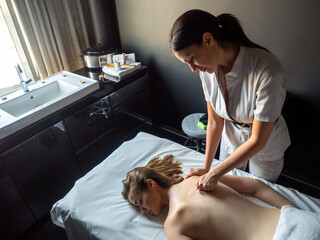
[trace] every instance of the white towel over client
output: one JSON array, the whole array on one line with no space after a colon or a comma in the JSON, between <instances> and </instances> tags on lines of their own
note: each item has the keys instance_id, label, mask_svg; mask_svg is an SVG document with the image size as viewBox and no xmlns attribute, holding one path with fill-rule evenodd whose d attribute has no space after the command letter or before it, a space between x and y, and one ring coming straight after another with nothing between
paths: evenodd
<instances>
[{"instance_id":1,"label":"white towel over client","mask_svg":"<svg viewBox=\"0 0 320 240\"><path fill-rule=\"evenodd\" d=\"M320 214L312 212L302 210L289 206L283 206L281 209L281 213L277 228L274 236L274 240L296 240L300 239L313 240L320 240Z\"/></svg>"}]
</instances>

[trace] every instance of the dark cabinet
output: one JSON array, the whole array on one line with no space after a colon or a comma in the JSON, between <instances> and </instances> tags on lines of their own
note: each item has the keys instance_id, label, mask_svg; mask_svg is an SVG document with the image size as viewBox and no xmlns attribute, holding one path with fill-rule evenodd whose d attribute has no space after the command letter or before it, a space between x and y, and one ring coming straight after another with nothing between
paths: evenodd
<instances>
[{"instance_id":1,"label":"dark cabinet","mask_svg":"<svg viewBox=\"0 0 320 240\"><path fill-rule=\"evenodd\" d=\"M92 105L69 117L65 120L67 128L77 156L82 173L85 174L102 161L123 142L125 138L138 128L150 118L150 111L149 78L147 74L145 75L128 84L127 84L113 92L109 95L103 98ZM90 118L95 108L98 111ZM104 110L98 109L103 107Z\"/></svg>"},{"instance_id":2,"label":"dark cabinet","mask_svg":"<svg viewBox=\"0 0 320 240\"><path fill-rule=\"evenodd\" d=\"M14 239L18 235L25 231L29 227L36 222L36 220L16 187L12 179L8 173L4 168L3 159L3 155L0 158L0 212L1 236L0 234L1 239Z\"/></svg>"},{"instance_id":3,"label":"dark cabinet","mask_svg":"<svg viewBox=\"0 0 320 240\"><path fill-rule=\"evenodd\" d=\"M149 77L147 73L146 75L120 89L116 91L110 95L110 101L112 109L114 114L121 112L122 114L131 115L137 118L141 118L143 120L148 120L151 116L150 94L149 87ZM117 125L117 120L116 123Z\"/></svg>"},{"instance_id":4,"label":"dark cabinet","mask_svg":"<svg viewBox=\"0 0 320 240\"><path fill-rule=\"evenodd\" d=\"M65 123L69 133L71 141L73 145L75 152L78 153L89 145L90 145L113 128L114 123L113 122L112 113L108 95L93 104L85 108L65 119Z\"/></svg>"},{"instance_id":5,"label":"dark cabinet","mask_svg":"<svg viewBox=\"0 0 320 240\"><path fill-rule=\"evenodd\" d=\"M124 134L129 134L135 129L143 122L150 118L150 104L149 79L147 74L136 81L116 91L110 95L110 100L113 113L115 121L115 130L119 136L123 137Z\"/></svg>"},{"instance_id":6,"label":"dark cabinet","mask_svg":"<svg viewBox=\"0 0 320 240\"><path fill-rule=\"evenodd\" d=\"M36 219L39 219L50 210L53 204L67 193L73 185L75 181L80 177L80 170L71 146L71 144L62 121L56 124L43 131L6 152L1 155L1 159L4 159L4 165L25 202L29 207ZM9 209L15 208L12 204ZM20 213L15 216L18 217Z\"/></svg>"}]
</instances>

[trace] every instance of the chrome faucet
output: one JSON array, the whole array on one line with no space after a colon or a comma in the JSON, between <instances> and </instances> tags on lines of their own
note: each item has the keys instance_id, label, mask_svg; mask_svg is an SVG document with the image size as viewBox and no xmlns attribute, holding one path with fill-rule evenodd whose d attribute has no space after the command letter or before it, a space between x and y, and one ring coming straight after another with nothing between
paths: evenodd
<instances>
[{"instance_id":1,"label":"chrome faucet","mask_svg":"<svg viewBox=\"0 0 320 240\"><path fill-rule=\"evenodd\" d=\"M17 65L16 63L15 67L18 74L20 80L20 84L24 92L29 92L28 85L31 81L32 83L32 79L31 78L27 80L24 80L22 75L21 73L23 72L18 63Z\"/></svg>"}]
</instances>

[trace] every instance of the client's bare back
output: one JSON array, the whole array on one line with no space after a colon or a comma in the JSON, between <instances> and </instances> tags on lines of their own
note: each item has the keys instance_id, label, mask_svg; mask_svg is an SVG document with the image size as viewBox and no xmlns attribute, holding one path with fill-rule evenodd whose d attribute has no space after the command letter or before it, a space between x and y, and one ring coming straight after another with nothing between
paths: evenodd
<instances>
[{"instance_id":1,"label":"client's bare back","mask_svg":"<svg viewBox=\"0 0 320 240\"><path fill-rule=\"evenodd\" d=\"M244 239L272 239L275 232L280 214L280 210L267 208L258 205L250 201L229 187L221 183L218 184L216 189L212 192L205 192L196 190L196 182L199 177L192 177L174 186L169 191L170 203L168 216L165 223L165 229L169 240L180 234L186 239L224 239L222 240L235 239L239 240Z\"/></svg>"}]
</instances>

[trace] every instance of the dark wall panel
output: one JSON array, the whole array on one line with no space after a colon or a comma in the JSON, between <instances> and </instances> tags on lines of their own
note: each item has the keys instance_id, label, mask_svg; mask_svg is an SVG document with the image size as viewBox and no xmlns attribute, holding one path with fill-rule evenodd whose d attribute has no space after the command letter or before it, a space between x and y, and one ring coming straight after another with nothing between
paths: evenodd
<instances>
[{"instance_id":1,"label":"dark wall panel","mask_svg":"<svg viewBox=\"0 0 320 240\"><path fill-rule=\"evenodd\" d=\"M285 107L284 112L291 140L291 144L285 154L285 163L283 173L314 185L320 188L320 150L319 146L320 126L319 122L320 116L320 111L305 100L300 97L293 94L289 94L288 102Z\"/></svg>"},{"instance_id":2,"label":"dark wall panel","mask_svg":"<svg viewBox=\"0 0 320 240\"><path fill-rule=\"evenodd\" d=\"M115 3L114 0L88 0L87 6L88 6L91 18L92 28L93 26L94 41L93 45L98 43L106 46L111 49L120 49L121 47L117 18L115 7Z\"/></svg>"}]
</instances>

